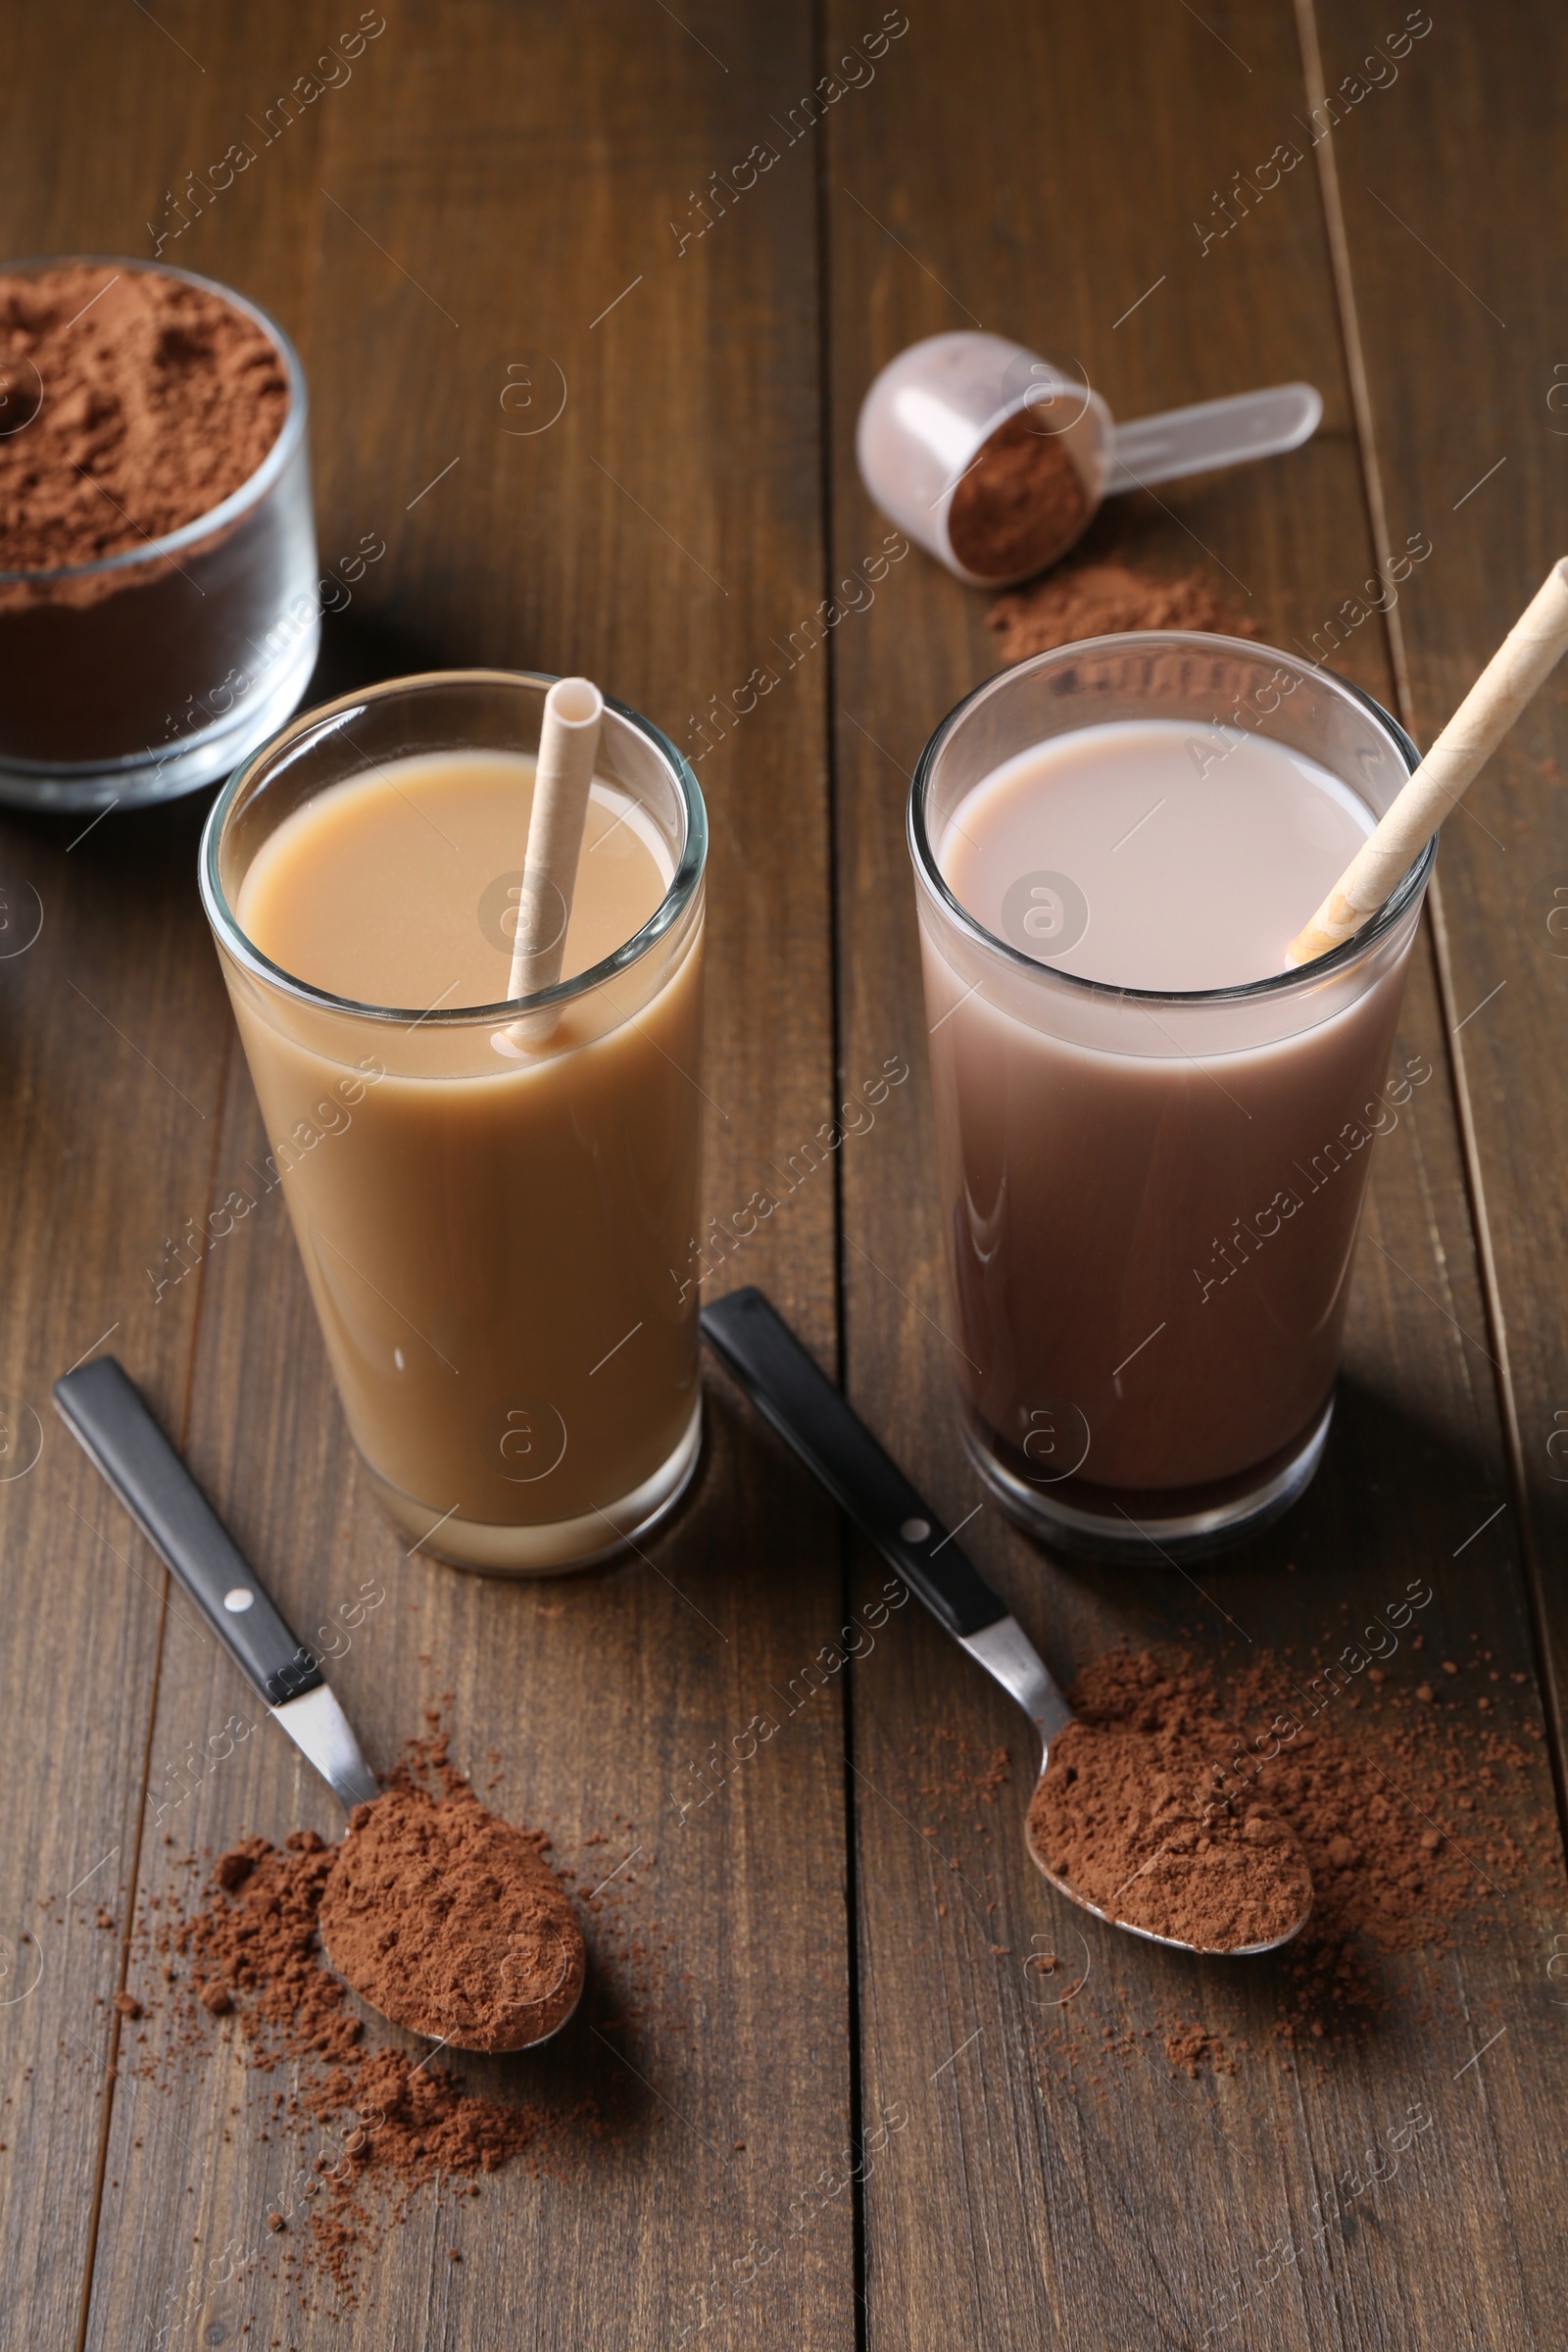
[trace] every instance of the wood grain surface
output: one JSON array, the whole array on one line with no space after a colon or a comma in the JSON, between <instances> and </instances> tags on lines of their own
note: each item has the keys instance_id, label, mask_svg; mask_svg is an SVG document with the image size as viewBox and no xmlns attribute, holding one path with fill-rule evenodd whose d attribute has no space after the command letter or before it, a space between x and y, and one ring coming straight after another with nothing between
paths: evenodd
<instances>
[{"instance_id":1,"label":"wood grain surface","mask_svg":"<svg viewBox=\"0 0 1568 2352\"><path fill-rule=\"evenodd\" d=\"M1553 238L1527 226L1561 212L1568 163L1551 129L1568 56L1568 29L1555 10L1526 6L1510 11L1504 42L1459 12L1438 21L1372 141L1351 122L1335 138L1346 233L1341 301L1364 367L1363 433L1367 464L1395 537L1422 515L1435 547L1419 587L1393 614L1405 723L1425 745L1564 547L1568 454L1568 349L1553 305ZM1440 960L1472 1188L1483 1233L1493 1348L1499 1361L1510 1452L1509 1500L1535 1580L1548 1642L1548 1703L1560 1747L1568 1632L1557 1571L1568 1538L1568 1400L1557 1279L1568 1243L1561 1170L1568 1158L1563 1094L1547 1071L1568 1003L1568 811L1561 790L1568 691L1559 675L1526 714L1444 836L1440 883ZM1333 4L1321 11L1321 77L1341 81L1370 38L1370 8ZM1407 318L1444 375L1441 391L1397 328Z\"/></svg>"},{"instance_id":2,"label":"wood grain surface","mask_svg":"<svg viewBox=\"0 0 1568 2352\"><path fill-rule=\"evenodd\" d=\"M1370 2033L1334 2021L1308 2054L1276 2044L1282 1970L1182 1962L1101 1930L1045 1888L1018 1835L1034 1764L1015 1714L915 1606L902 1606L744 1768L696 1777L887 1582L720 1376L697 1492L646 1553L602 1575L513 1587L411 1560L377 1515L346 1437L281 1203L271 1197L160 1298L145 1270L268 1150L194 889L202 801L97 824L0 817L0 1546L15 1832L0 1844L0 2222L8 2345L490 2346L1122 2347L1547 2348L1560 2342L1556 1929L1568 1930L1556 1835L1532 1832L1530 1890L1463 1919L1447 1950L1392 1964ZM327 631L315 695L426 665L586 669L694 756L711 820L704 1215L724 1222L877 1073L909 1073L766 1224L705 1286L760 1282L954 1526L983 1502L953 1413L905 797L926 734L998 659L983 600L889 541L853 466L854 416L873 371L915 336L977 322L1080 364L1121 416L1301 375L1324 391L1323 429L1294 457L1118 502L1090 548L1212 578L1266 640L1321 650L1427 741L1556 554L1565 525L1568 351L1553 320L1564 27L1539 0L1481 23L1363 0L881 8L392 0L351 76L264 142L266 111L357 13L300 0L242 17L199 0L114 12L67 0L10 26L5 249L150 252L183 177L249 134L257 162L164 251L272 309L305 357L322 564L370 533L387 547ZM980 1507L962 1538L1062 1675L1121 1637L1315 1665L1356 1612L1429 1580L1425 1657L1391 1660L1391 1682L1487 1653L1495 1723L1534 1759L1498 1796L1516 1825L1548 1818L1568 1628L1554 1575L1568 1519L1561 1056L1568 910L1561 686L1548 691L1448 829L1396 1052L1432 1069L1376 1153L1333 1441L1316 1486L1280 1528L1196 1577L1058 1562ZM240 1830L338 1829L332 1800L260 1710L50 1413L50 1382L100 1345L127 1363L292 1622L310 1636L367 1585L384 1592L331 1675L376 1767L442 1702L462 1760L588 1885L593 1988L568 2034L538 2057L465 2070L497 2096L599 2101L614 2136L574 2178L501 2172L474 2200L428 2196L387 2237L347 2321L289 2286L265 2229L287 2166L224 2023L204 2065L170 2060L160 2011L122 2024L112 1996L154 1983L135 1933ZM1314 2232L1315 2202L1419 2099L1434 2128L1333 2230ZM1378 561L1421 531L1433 544L1391 614L1343 624ZM1190 2078L1164 2037L1198 2023L1245 2057ZM1301 158L1265 196L1241 191L1281 142ZM736 167L762 144L776 160L738 195Z\"/></svg>"},{"instance_id":3,"label":"wood grain surface","mask_svg":"<svg viewBox=\"0 0 1568 2352\"><path fill-rule=\"evenodd\" d=\"M1017 1835L1033 1762L1015 1713L913 1615L857 1678L854 1724L864 2111L902 2101L913 2120L866 2194L868 2342L901 2348L962 2341L981 2312L987 2343L1505 2345L1551 2338L1550 2196L1538 2150L1556 2132L1551 1993L1540 1910L1522 1900L1444 1963L1445 2003L1420 1972L1396 1971L1371 2044L1332 2029L1312 2065L1267 2049L1281 1977L1151 1952L1078 1918L1043 1888ZM977 321L1084 368L1119 416L1303 375L1326 396L1321 433L1291 460L1165 490L1101 516L1095 544L1170 572L1203 571L1268 640L1300 644L1370 575L1375 558L1319 185L1299 169L1205 249L1196 228L1223 228L1210 194L1268 157L1307 108L1295 26L1257 9L1205 15L1145 8L1135 18L1013 10L920 19L879 107L836 117L833 167L834 561L842 565L873 523L853 466L853 416L870 373L915 336ZM1255 1649L1332 1656L1343 1614L1421 1573L1437 1588L1433 1640L1445 1651L1476 1631L1504 1675L1529 1672L1532 1638L1516 1539L1505 1516L1462 1549L1509 1492L1487 1313L1475 1257L1443 1002L1418 952L1396 1056L1427 1055L1438 1074L1377 1152L1333 1444L1316 1487L1280 1529L1197 1575L1057 1566L1004 1526L963 1457L955 1429L927 1097L921 1087L901 1113L916 1131L893 1166L845 1155L846 1374L852 1396L892 1446L930 1477L939 1512L982 1561L1059 1673L1115 1641L1180 1636L1240 1661ZM891 1049L923 1062L918 956L903 823L907 771L935 719L998 662L976 600L916 559L837 646L843 1062ZM1313 2200L1409 2100L1425 2097L1439 2121L1420 2184L1395 2183L1363 2224L1313 2237ZM1165 2056L1163 2034L1185 2017L1254 2053L1197 2083ZM1377 623L1350 635L1333 662L1389 703L1396 686ZM999 1746L1009 1750L1005 1796L988 1801L984 1768ZM1514 1818L1550 1804L1544 1755ZM1505 2019L1483 2088L1465 2064ZM1539 1730L1537 1702L1513 1685L1510 1716ZM970 126L986 122L983 189ZM1040 1950L1059 1955L1054 1976L1030 1973Z\"/></svg>"},{"instance_id":4,"label":"wood grain surface","mask_svg":"<svg viewBox=\"0 0 1568 2352\"><path fill-rule=\"evenodd\" d=\"M120 2023L111 2006L123 1975L148 1791L181 1787L182 1739L209 1731L182 1713L172 1746L152 1742L165 1618L165 1575L61 1428L49 1403L52 1380L99 1344L118 1351L172 1433L185 1436L200 1281L172 1287L155 1306L145 1269L206 1205L233 1045L232 1021L193 892L201 802L132 818L0 819L7 922L26 945L0 961L6 1308L0 1329L9 1461L19 1466L0 1487L7 1638L0 1646L0 1691L15 1769L28 1789L1 1841L4 2094L0 2186L5 2274L16 2299L4 2325L24 2343L74 2345L85 2298ZM247 43L212 21L203 75L141 18L105 42L85 94L66 19L13 19L4 97L7 148L19 165L4 192L6 252L149 251L142 220L183 162L221 152L238 87L284 75L292 53L282 26ZM222 272L286 315L302 295L314 131L302 124L300 177L267 189L267 210L231 210ZM193 1654L215 1655L209 1640L186 1624ZM211 1728L239 1700L233 1687Z\"/></svg>"}]
</instances>

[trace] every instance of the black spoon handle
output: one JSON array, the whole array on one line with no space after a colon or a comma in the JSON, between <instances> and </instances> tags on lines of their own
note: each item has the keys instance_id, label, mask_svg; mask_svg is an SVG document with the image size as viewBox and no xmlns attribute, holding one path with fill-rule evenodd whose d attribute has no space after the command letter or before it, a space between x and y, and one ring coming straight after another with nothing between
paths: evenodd
<instances>
[{"instance_id":1,"label":"black spoon handle","mask_svg":"<svg viewBox=\"0 0 1568 2352\"><path fill-rule=\"evenodd\" d=\"M844 1399L760 1290L748 1286L705 1307L700 1318L705 1335L768 1420L808 1465L845 1511L950 1633L962 1641L1008 1617L1006 1606L968 1560L890 1455Z\"/></svg>"},{"instance_id":2,"label":"black spoon handle","mask_svg":"<svg viewBox=\"0 0 1568 2352\"><path fill-rule=\"evenodd\" d=\"M56 1381L54 1396L58 1412L258 1691L275 1708L323 1683L319 1666L287 1627L121 1365L113 1356L102 1356Z\"/></svg>"}]
</instances>

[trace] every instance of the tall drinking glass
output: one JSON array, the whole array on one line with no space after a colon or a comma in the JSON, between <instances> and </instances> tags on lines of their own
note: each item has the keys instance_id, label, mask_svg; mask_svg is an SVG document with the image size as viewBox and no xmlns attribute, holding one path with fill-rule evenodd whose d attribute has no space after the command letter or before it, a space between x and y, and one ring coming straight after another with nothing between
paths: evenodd
<instances>
[{"instance_id":1,"label":"tall drinking glass","mask_svg":"<svg viewBox=\"0 0 1568 2352\"><path fill-rule=\"evenodd\" d=\"M945 718L920 757L907 811L921 939L942 1201L965 1445L986 1482L1032 1533L1092 1556L1135 1560L1213 1551L1279 1515L1311 1480L1327 1439L1353 1248L1375 1136L1396 1122L1408 1078L1386 1079L1410 949L1436 847L1430 842L1376 918L1321 961L1242 985L1181 992L1123 987L1055 968L980 924L944 879L943 838L969 792L1009 759L1079 729L1151 719L1265 738L1308 759L1355 794L1372 823L1390 805L1418 760L1405 732L1359 690L1289 655L1238 641L1176 631L1105 637L1043 653L985 683Z\"/></svg>"},{"instance_id":2,"label":"tall drinking glass","mask_svg":"<svg viewBox=\"0 0 1568 2352\"><path fill-rule=\"evenodd\" d=\"M388 1006L328 994L270 960L239 919L247 873L281 825L345 783L428 755L536 752L549 677L476 670L397 680L306 713L237 773L214 807L201 847L201 887L271 1147L268 1175L282 1187L350 1430L393 1524L434 1555L469 1569L535 1574L587 1565L642 1534L670 1508L695 1468L701 1428L695 1296L670 1278L699 1223L699 1061L706 816L692 769L657 728L621 704L607 703L594 789L604 857L647 855L667 886L650 919L593 966L516 1003ZM447 853L431 830L428 920L494 927L514 916L521 872L495 875L474 904L448 906ZM364 892L344 895L343 925L378 920ZM578 902L601 883L601 869L579 875Z\"/></svg>"}]
</instances>

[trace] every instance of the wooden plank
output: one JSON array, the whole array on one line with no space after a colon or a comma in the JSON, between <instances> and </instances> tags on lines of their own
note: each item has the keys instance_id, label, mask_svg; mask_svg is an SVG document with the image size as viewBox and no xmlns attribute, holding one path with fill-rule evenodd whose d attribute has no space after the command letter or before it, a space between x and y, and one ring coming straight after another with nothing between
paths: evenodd
<instances>
[{"instance_id":1,"label":"wooden plank","mask_svg":"<svg viewBox=\"0 0 1568 2352\"><path fill-rule=\"evenodd\" d=\"M698 1494L644 1564L541 1587L471 1579L408 1560L373 1509L348 1447L285 1222L268 1200L209 1261L189 1446L192 1462L295 1622L312 1627L372 1573L390 1593L333 1674L373 1761L388 1764L428 1699L450 1690L460 1758L504 1757L495 1802L554 1831L559 1852L598 1881L626 1858L624 1913L658 1963L633 1964L591 1911L596 1989L582 2019L539 2061L470 2070L475 2082L564 2100L593 2092L625 2126L572 2180L501 2174L466 2208L445 2200L391 2236L368 2279L354 2331L383 2344L686 2342L707 2320L831 2348L854 2336L848 2201L828 2201L794 2238L790 2212L850 2134L842 1740L835 1688L740 1770L730 1743L837 1626L842 1565L832 1516L790 1483L720 1390ZM323 549L386 538L342 635L342 659L585 667L701 750L687 713L736 690L820 594L811 179L782 168L682 250L689 194L765 136L768 109L811 79L803 10L722 26L621 4L583 18L469 0L439 15L389 5L373 107L335 101L318 173L307 328ZM712 820L707 1198L726 1219L827 1116L832 1060L822 663L718 729L699 769ZM147 2314L168 2342L341 2340L319 2307L301 2313L259 2248L286 2163L238 2069L217 2063L117 2112L88 2342L118 2346ZM336 1827L331 1801L265 1726L193 1799L174 1845L148 1855L147 1894L185 1885L185 1860L249 1828ZM832 1349L832 1194L807 1181L742 1251L735 1273L769 1283L822 1349ZM158 1723L223 1721L236 1686L172 1626ZM237 1055L217 1138L216 1198L267 1146ZM534 383L566 379L565 412L538 435L513 434L506 366L533 351ZM682 1812L713 1741L733 1760L710 1801ZM612 2024L622 1998L642 2012L630 2031Z\"/></svg>"},{"instance_id":2,"label":"wooden plank","mask_svg":"<svg viewBox=\"0 0 1568 2352\"><path fill-rule=\"evenodd\" d=\"M1522 1900L1447 1957L1449 2005L1425 1999L1433 1969L1390 1973L1391 2007L1364 2042L1326 2040L1321 2067L1291 2074L1267 2045L1278 1989L1270 1974L1181 1963L1083 1922L1044 1890L1017 1838L1031 1767L1015 1714L912 1608L856 1672L854 1718L863 2118L904 2113L866 2182L868 2341L874 2349L972 2340L979 2311L987 2343L1509 2345L1551 2330L1548 2207L1538 2151L1560 2132L1544 2051L1550 2024L1538 1915ZM1221 566L1245 582L1263 636L1304 641L1370 573L1371 549L1317 187L1296 168L1221 240L1212 197L1289 139L1306 102L1289 22L1262 10L1058 12L924 10L864 97L835 110L831 129L834 570L845 571L879 529L853 471L854 412L875 368L915 336L975 321L1082 364L1122 416L1301 374L1325 391L1324 431L1293 460L1161 492L1168 514L1128 513L1125 543L1161 570ZM1309 1497L1281 1528L1200 1579L1213 1608L1174 1572L1093 1571L1054 1561L1006 1529L989 1504L963 1537L1061 1672L1115 1641L1184 1635L1218 1652L1247 1643L1322 1655L1345 1607L1374 1602L1419 1571L1438 1588L1429 1642L1440 1652L1476 1632L1497 1659L1508 1721L1529 1723L1535 1696L1506 1681L1530 1661L1526 1593L1505 1521L1451 1557L1505 1493L1501 1436L1484 1345L1486 1330L1432 969L1417 956L1396 1052L1428 1055L1437 1071L1402 1131L1378 1144L1368 1224L1356 1274L1341 1404L1327 1464ZM915 932L902 822L907 771L930 725L996 662L977 601L916 557L835 638L844 1075L902 1054L915 1072L895 1115L844 1156L847 1381L856 1400L956 1526L983 1498L958 1446L949 1383ZM1429 2160L1350 2234L1313 2237L1312 2198L1416 2097L1438 2118ZM1239 2074L1196 2084L1164 2060L1159 2026L1174 2011L1253 2045ZM1352 633L1337 663L1388 701L1392 677L1376 624ZM1005 1743L1011 1777L993 1808L974 1789L981 1760ZM1053 1941L1073 1998L1030 1982L1023 1962ZM1519 1794L1521 1818L1546 1801L1544 1767ZM1506 2020L1509 2037L1473 2069L1471 2055ZM859 25L841 8L832 23L846 45Z\"/></svg>"},{"instance_id":3,"label":"wooden plank","mask_svg":"<svg viewBox=\"0 0 1568 2352\"><path fill-rule=\"evenodd\" d=\"M144 1829L143 1787L150 1769L157 1801L179 1802L189 1741L203 1741L210 1724L181 1699L151 1743L165 1573L115 1509L50 1409L52 1380L99 1344L119 1352L173 1429L185 1421L199 1280L172 1285L158 1300L144 1271L202 1210L212 1173L232 1028L193 887L200 802L90 821L0 816L0 864L13 951L0 960L0 1215L6 1271L0 1367L6 1424L0 1517L8 1638L0 1654L0 1699L19 1782L0 1857L0 2259L8 2283L7 2330L23 2342L74 2343L97 2212L109 2069L122 2031L111 2005L125 1964L130 1887ZM97 11L68 7L10 25L5 89L5 252L150 251L145 219L164 220L163 192L223 151L238 91L284 68L271 29L204 25L205 74L143 12L110 24ZM200 221L167 258L217 270L265 303L290 313L303 273L285 187L274 180L260 208L229 202L221 246L205 242ZM307 182L311 129L298 131Z\"/></svg>"},{"instance_id":4,"label":"wooden plank","mask_svg":"<svg viewBox=\"0 0 1568 2352\"><path fill-rule=\"evenodd\" d=\"M1405 717L1419 742L1429 742L1565 545L1568 371L1554 328L1551 243L1532 231L1562 191L1565 169L1555 103L1568 44L1559 12L1528 5L1486 28L1445 15L1397 66L1401 83L1377 110L1375 142L1343 87L1381 34L1375 11L1336 1L1319 12L1320 71L1345 120L1319 154L1341 195L1348 242L1342 293L1366 374L1365 427L1391 534L1421 514L1435 553L1396 613ZM1502 1370L1512 1455L1511 1510L1521 1513L1547 1643L1555 1728L1561 1747L1568 1628L1554 1568L1568 1540L1568 1406L1561 1341L1567 1230L1559 1174L1568 1138L1568 1112L1548 1071L1567 1006L1568 817L1559 784L1568 745L1568 703L1559 677L1521 722L1445 830L1441 858L1441 965L1477 1200L1485 1210L1493 1343ZM1444 389L1432 385L1423 356L1442 352ZM1482 173L1487 202L1468 204L1462 190Z\"/></svg>"}]
</instances>

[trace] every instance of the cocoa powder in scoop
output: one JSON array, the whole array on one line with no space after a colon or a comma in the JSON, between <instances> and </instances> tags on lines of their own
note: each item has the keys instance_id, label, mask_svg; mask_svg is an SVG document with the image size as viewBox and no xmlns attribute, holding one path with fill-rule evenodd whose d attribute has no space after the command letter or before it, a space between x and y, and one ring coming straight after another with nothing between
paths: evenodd
<instances>
[{"instance_id":1,"label":"cocoa powder in scoop","mask_svg":"<svg viewBox=\"0 0 1568 2352\"><path fill-rule=\"evenodd\" d=\"M274 344L252 319L211 292L161 272L93 264L72 264L30 274L0 275L0 370L7 382L6 425L27 419L0 435L0 570L36 570L86 564L167 534L210 512L254 474L282 429L290 396L282 360Z\"/></svg>"},{"instance_id":2,"label":"cocoa powder in scoop","mask_svg":"<svg viewBox=\"0 0 1568 2352\"><path fill-rule=\"evenodd\" d=\"M1483 1680L1473 1718L1462 1705L1458 1672L1443 1687L1447 1705L1436 1705L1431 1682L1396 1689L1376 1667L1357 1690L1337 1690L1315 1669L1264 1651L1250 1654L1220 1698L1213 1668L1188 1652L1136 1651L1122 1645L1088 1663L1073 1686L1073 1705L1088 1731L1141 1735L1159 1743L1190 1788L1203 1786L1244 1815L1253 1802L1267 1807L1297 1835L1310 1870L1315 1899L1306 1927L1279 1955L1274 2033L1288 2045L1308 2045L1372 2015L1386 2000L1382 1961L1443 1948L1459 1914L1533 1880L1534 1900L1561 1904L1561 1878L1550 1835L1523 1843L1520 1837L1552 1829L1549 1807L1514 1825L1509 1813L1536 1794L1542 1765L1518 1740L1493 1727L1484 1661L1463 1670ZM1540 1742L1541 1726L1534 1721L1524 1729Z\"/></svg>"},{"instance_id":3,"label":"cocoa powder in scoop","mask_svg":"<svg viewBox=\"0 0 1568 2352\"><path fill-rule=\"evenodd\" d=\"M1050 564L1077 539L1090 519L1094 505L1083 478L1060 434L1044 430L1032 409L1011 416L992 434L955 490L948 514L949 541L963 568L987 581L1016 578Z\"/></svg>"},{"instance_id":4,"label":"cocoa powder in scoop","mask_svg":"<svg viewBox=\"0 0 1568 2352\"><path fill-rule=\"evenodd\" d=\"M1408 1951L1437 1939L1458 1909L1486 1884L1485 1862L1495 1880L1516 1877L1520 1857L1494 1822L1480 1854L1458 1824L1476 1806L1470 1785L1493 1774L1479 1755L1468 1759L1449 1746L1425 1707L1400 1704L1388 1723L1369 1721L1347 1696L1316 1707L1301 1696L1299 1673L1268 1653L1248 1663L1225 1706L1208 1668L1188 1653L1160 1654L1117 1648L1089 1664L1074 1687L1074 1704L1089 1725L1129 1730L1156 1740L1188 1776L1233 1803L1265 1802L1295 1829L1309 1861L1315 1891L1313 1933L1316 1938L1358 1938L1382 1954ZM1259 1736L1254 1725L1265 1709L1283 1729Z\"/></svg>"},{"instance_id":5,"label":"cocoa powder in scoop","mask_svg":"<svg viewBox=\"0 0 1568 2352\"><path fill-rule=\"evenodd\" d=\"M1060 2008L1041 2038L1097 2103L1123 2097L1120 2075L1102 2062L1164 2060L1191 2080L1277 2064L1293 2074L1306 2061L1318 2081L1378 2031L1385 2010L1414 2000L1423 2019L1459 2018L1462 1977L1446 1954L1461 1933L1467 1945L1516 1934L1534 1910L1547 1931L1568 1904L1539 1705L1482 1648L1430 1662L1402 1655L1389 1668L1342 1644L1344 1634L1326 1640L1333 1666L1255 1648L1243 1661L1117 1647L1086 1665L1071 1698L1087 1723L1104 1727L1185 1722L1219 1791L1260 1794L1298 1833L1312 1872L1315 1904L1303 1931L1277 1953L1240 1967L1166 1975L1185 2007L1133 2025L1118 1997L1116 2023L1102 2023L1089 2003ZM1102 1957L1113 1968L1119 1950L1112 1935ZM1222 1727L1221 1745L1208 1750L1208 1727Z\"/></svg>"},{"instance_id":6,"label":"cocoa powder in scoop","mask_svg":"<svg viewBox=\"0 0 1568 2352\"><path fill-rule=\"evenodd\" d=\"M181 2041L188 2050L204 2039L200 2024L239 2033L253 2068L264 2074L286 2065L296 2088L276 2098L271 2130L319 2149L272 2229L286 2233L287 2262L324 2276L340 2299L351 2302L361 2266L415 2193L443 2177L462 2180L520 2158L536 2169L559 2166L600 2124L591 2099L564 2110L534 2103L507 2103L468 2093L448 2067L389 2046L368 2047L341 1982L323 1960L318 1928L321 1891L334 1867L336 1849L306 1830L275 1845L260 1836L246 1838L219 1859L206 1905L177 1924L169 1948L190 1960L193 2006Z\"/></svg>"}]
</instances>

